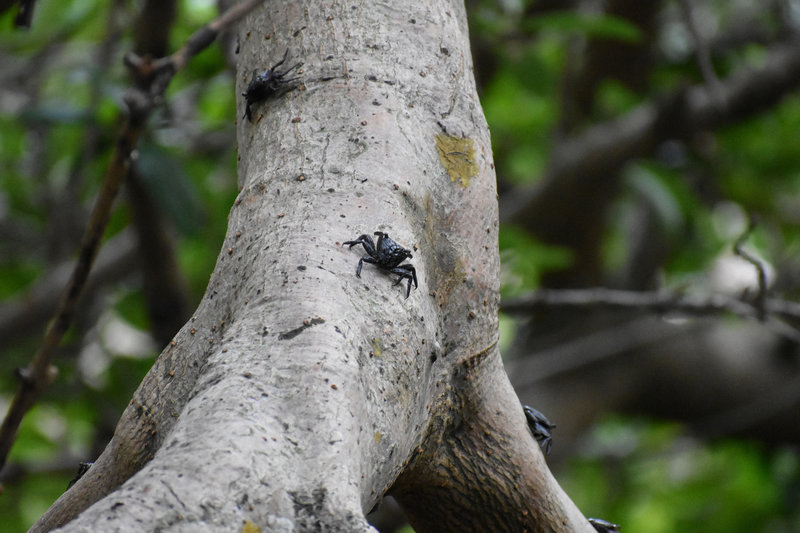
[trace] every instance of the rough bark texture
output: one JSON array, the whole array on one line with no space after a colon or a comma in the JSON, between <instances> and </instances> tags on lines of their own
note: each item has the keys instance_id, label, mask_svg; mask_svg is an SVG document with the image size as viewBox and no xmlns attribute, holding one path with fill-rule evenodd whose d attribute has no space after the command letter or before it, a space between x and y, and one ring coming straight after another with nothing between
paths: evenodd
<instances>
[{"instance_id":1,"label":"rough bark texture","mask_svg":"<svg viewBox=\"0 0 800 533\"><path fill-rule=\"evenodd\" d=\"M93 502L98 501L65 527L67 531L160 530L191 531L242 530L245 526L278 531L369 531L364 515L389 491L397 496L417 531L594 531L551 477L504 371L497 346L497 310L499 294L498 215L489 133L475 92L463 5L455 1L370 3L274 2L241 24L238 93L245 89L253 70L273 65L289 49L288 65L303 60L304 87L253 106L253 121L238 121L240 194L230 214L228 232L203 302L148 374L123 416L115 436L95 465L33 528L40 532L64 523ZM343 247L339 243L380 229L413 251L419 287L405 300L405 286L368 264L358 279L354 271L362 250Z\"/></svg>"}]
</instances>

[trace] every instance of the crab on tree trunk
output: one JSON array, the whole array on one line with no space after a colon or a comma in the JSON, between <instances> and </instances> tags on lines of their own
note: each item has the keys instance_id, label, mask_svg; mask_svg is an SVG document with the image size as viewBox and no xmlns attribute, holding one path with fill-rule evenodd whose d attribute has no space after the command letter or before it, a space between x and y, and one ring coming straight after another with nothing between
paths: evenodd
<instances>
[{"instance_id":1,"label":"crab on tree trunk","mask_svg":"<svg viewBox=\"0 0 800 533\"><path fill-rule=\"evenodd\" d=\"M372 531L364 516L388 493L396 496L416 531L544 531L595 532L551 475L505 372L498 346L499 263L497 198L490 139L475 88L464 5L458 2L402 0L363 7L304 0L270 3L239 25L239 91L255 65L275 64L267 60L287 47L304 60L303 91L289 91L266 101L259 121L237 123L239 193L228 218L228 230L205 296L193 316L161 354L131 400L107 449L32 529L42 532L76 517L64 531L155 530L211 531L224 529ZM394 274L422 286L404 307L390 304L399 297L388 284L352 283L352 253L335 244L340 237L387 222L402 241L420 243L414 267Z\"/></svg>"},{"instance_id":2,"label":"crab on tree trunk","mask_svg":"<svg viewBox=\"0 0 800 533\"><path fill-rule=\"evenodd\" d=\"M412 280L415 287L418 287L415 268L410 264L400 264L407 259L413 257L412 253L395 242L385 232L377 231L373 233L378 237L377 246L369 235L363 234L353 241L346 241L341 244L351 247L360 243L368 254L359 259L355 275L360 278L363 262L371 263L384 270L399 276L394 285L398 284L404 279L408 279L406 298L410 295Z\"/></svg>"}]
</instances>

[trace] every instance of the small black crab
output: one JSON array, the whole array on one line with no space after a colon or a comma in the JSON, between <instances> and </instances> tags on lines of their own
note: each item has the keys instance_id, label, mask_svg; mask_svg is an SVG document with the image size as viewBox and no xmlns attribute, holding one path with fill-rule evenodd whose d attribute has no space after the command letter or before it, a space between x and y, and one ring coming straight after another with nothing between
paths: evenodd
<instances>
[{"instance_id":1,"label":"small black crab","mask_svg":"<svg viewBox=\"0 0 800 533\"><path fill-rule=\"evenodd\" d=\"M384 232L377 231L373 233L378 237L377 246L371 237L365 234L360 235L356 240L346 241L342 245L347 245L351 248L357 244L361 244L367 254L360 259L356 270L356 276L360 277L363 262L374 264L381 269L400 276L394 284L398 284L404 279L408 279L406 299L409 295L413 280L414 287L418 287L415 269L411 264L400 264L407 258L413 258L412 253L395 242Z\"/></svg>"},{"instance_id":2,"label":"small black crab","mask_svg":"<svg viewBox=\"0 0 800 533\"><path fill-rule=\"evenodd\" d=\"M550 431L557 426L551 423L541 412L525 404L523 408L527 421L529 427L534 437L544 450L546 455L550 454L552 443Z\"/></svg>"},{"instance_id":3,"label":"small black crab","mask_svg":"<svg viewBox=\"0 0 800 533\"><path fill-rule=\"evenodd\" d=\"M246 101L246 109L243 118L247 118L251 123L251 111L250 106L264 100L273 95L279 95L290 90L296 86L291 84L301 78L299 76L291 78L284 78L287 74L303 65L302 61L282 71L277 70L287 60L288 48L287 48L282 59L274 65L260 74L254 69L253 76L245 92L242 93Z\"/></svg>"},{"instance_id":4,"label":"small black crab","mask_svg":"<svg viewBox=\"0 0 800 533\"><path fill-rule=\"evenodd\" d=\"M594 527L597 532L602 533L610 533L620 531L620 526L616 524L600 519L592 518L588 518L589 523Z\"/></svg>"},{"instance_id":5,"label":"small black crab","mask_svg":"<svg viewBox=\"0 0 800 533\"><path fill-rule=\"evenodd\" d=\"M67 489L71 488L89 469L94 463L92 462L80 462L79 465L78 471L75 477L68 483Z\"/></svg>"}]
</instances>

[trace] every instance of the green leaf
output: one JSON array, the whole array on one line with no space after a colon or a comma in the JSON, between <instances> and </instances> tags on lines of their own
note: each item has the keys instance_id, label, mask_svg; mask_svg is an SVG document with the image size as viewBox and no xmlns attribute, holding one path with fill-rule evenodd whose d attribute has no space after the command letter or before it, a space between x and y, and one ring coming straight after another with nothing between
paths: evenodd
<instances>
[{"instance_id":1,"label":"green leaf","mask_svg":"<svg viewBox=\"0 0 800 533\"><path fill-rule=\"evenodd\" d=\"M642 34L639 28L633 24L621 18L604 14L585 14L573 11L561 11L542 15L523 21L523 28L530 31L549 30L567 33L577 33L594 38L603 38L632 43L636 43L642 40Z\"/></svg>"},{"instance_id":2,"label":"green leaf","mask_svg":"<svg viewBox=\"0 0 800 533\"><path fill-rule=\"evenodd\" d=\"M509 225L503 225L500 230L499 241L502 265L501 291L504 296L508 296L530 291L538 287L542 273L549 271L562 269L569 266L573 260L572 252L566 248L548 245L538 241L525 231Z\"/></svg>"},{"instance_id":3,"label":"green leaf","mask_svg":"<svg viewBox=\"0 0 800 533\"><path fill-rule=\"evenodd\" d=\"M162 211L184 235L190 235L198 231L201 227L204 220L203 208L192 183L180 160L172 156L155 144L142 144L137 166L141 180L147 188Z\"/></svg>"}]
</instances>

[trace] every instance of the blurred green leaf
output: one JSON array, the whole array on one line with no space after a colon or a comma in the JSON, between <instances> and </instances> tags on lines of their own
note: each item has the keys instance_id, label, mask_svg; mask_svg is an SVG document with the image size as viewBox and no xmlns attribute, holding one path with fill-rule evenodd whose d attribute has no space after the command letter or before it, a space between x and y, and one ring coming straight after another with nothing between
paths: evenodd
<instances>
[{"instance_id":1,"label":"blurred green leaf","mask_svg":"<svg viewBox=\"0 0 800 533\"><path fill-rule=\"evenodd\" d=\"M0 263L3 274L0 278L0 300L19 294L26 287L30 286L35 279L41 274L41 268L29 261L23 261L6 264Z\"/></svg>"},{"instance_id":2,"label":"blurred green leaf","mask_svg":"<svg viewBox=\"0 0 800 533\"><path fill-rule=\"evenodd\" d=\"M69 482L76 473L60 472L29 473L21 482L12 486L6 485L0 500L0 514L3 518L3 531L8 533L25 532L52 504L66 489Z\"/></svg>"},{"instance_id":3,"label":"blurred green leaf","mask_svg":"<svg viewBox=\"0 0 800 533\"><path fill-rule=\"evenodd\" d=\"M785 512L783 496L797 480L797 471L776 483L775 470L783 466L785 452L769 452L747 443L728 441L707 445L681 438L676 425L612 417L596 426L590 440L590 455L571 461L560 481L579 507L590 516L598 516L620 524L623 530L645 533L665 533L677 531L693 531L711 533L791 531L790 526L793 517ZM790 466L797 466L796 457L789 461Z\"/></svg>"},{"instance_id":4,"label":"blurred green leaf","mask_svg":"<svg viewBox=\"0 0 800 533\"><path fill-rule=\"evenodd\" d=\"M641 103L641 96L636 93L615 79L608 79L602 81L597 89L595 99L595 106L598 111L596 114L602 117L614 117L628 112Z\"/></svg>"},{"instance_id":5,"label":"blurred green leaf","mask_svg":"<svg viewBox=\"0 0 800 533\"><path fill-rule=\"evenodd\" d=\"M546 30L567 33L578 33L588 37L612 39L632 43L639 42L643 37L638 27L623 19L605 14L586 14L575 11L562 11L543 14L525 20L522 26L529 31L537 31Z\"/></svg>"},{"instance_id":6,"label":"blurred green leaf","mask_svg":"<svg viewBox=\"0 0 800 533\"><path fill-rule=\"evenodd\" d=\"M713 163L717 166L726 197L742 205L749 211L768 213L779 211L782 203L787 197L800 198L800 155L794 142L800 123L800 96L786 98L773 112L761 114L725 129L719 133L720 150ZM796 227L797 217L792 222Z\"/></svg>"},{"instance_id":7,"label":"blurred green leaf","mask_svg":"<svg viewBox=\"0 0 800 533\"><path fill-rule=\"evenodd\" d=\"M44 403L34 406L24 419L20 427L16 442L9 455L9 462L17 462L29 464L55 459L57 451L57 444L60 434L65 428L65 421L63 415L58 408Z\"/></svg>"},{"instance_id":8,"label":"blurred green leaf","mask_svg":"<svg viewBox=\"0 0 800 533\"><path fill-rule=\"evenodd\" d=\"M231 117L235 115L235 108L236 104L233 95L233 81L228 73L226 72L222 74L215 76L203 84L204 90L200 98L198 106L199 116L206 127L215 129L225 127L231 124ZM231 130L231 135L233 138L233 133Z\"/></svg>"},{"instance_id":9,"label":"blurred green leaf","mask_svg":"<svg viewBox=\"0 0 800 533\"><path fill-rule=\"evenodd\" d=\"M530 291L538 287L541 275L548 271L562 269L570 265L573 259L570 251L564 248L551 246L538 242L523 230L507 225L503 225L500 230L499 239L502 266L501 293L504 297L511 296Z\"/></svg>"},{"instance_id":10,"label":"blurred green leaf","mask_svg":"<svg viewBox=\"0 0 800 533\"><path fill-rule=\"evenodd\" d=\"M493 81L485 90L482 100L487 118L492 124L493 143L499 156L507 178L520 183L532 182L539 178L543 172L546 161L549 143L545 134L555 119L555 111L548 99L535 93L525 86L519 78L510 71L497 74Z\"/></svg>"},{"instance_id":11,"label":"blurred green leaf","mask_svg":"<svg viewBox=\"0 0 800 533\"><path fill-rule=\"evenodd\" d=\"M134 327L145 330L149 327L149 319L146 312L146 305L143 294L139 291L132 291L123 293L113 308L119 312L121 316Z\"/></svg>"},{"instance_id":12,"label":"blurred green leaf","mask_svg":"<svg viewBox=\"0 0 800 533\"><path fill-rule=\"evenodd\" d=\"M180 159L172 156L156 144L142 142L137 163L138 175L165 216L172 221L183 234L190 235L201 230L204 218L203 207L197 195L195 188L186 172Z\"/></svg>"}]
</instances>

